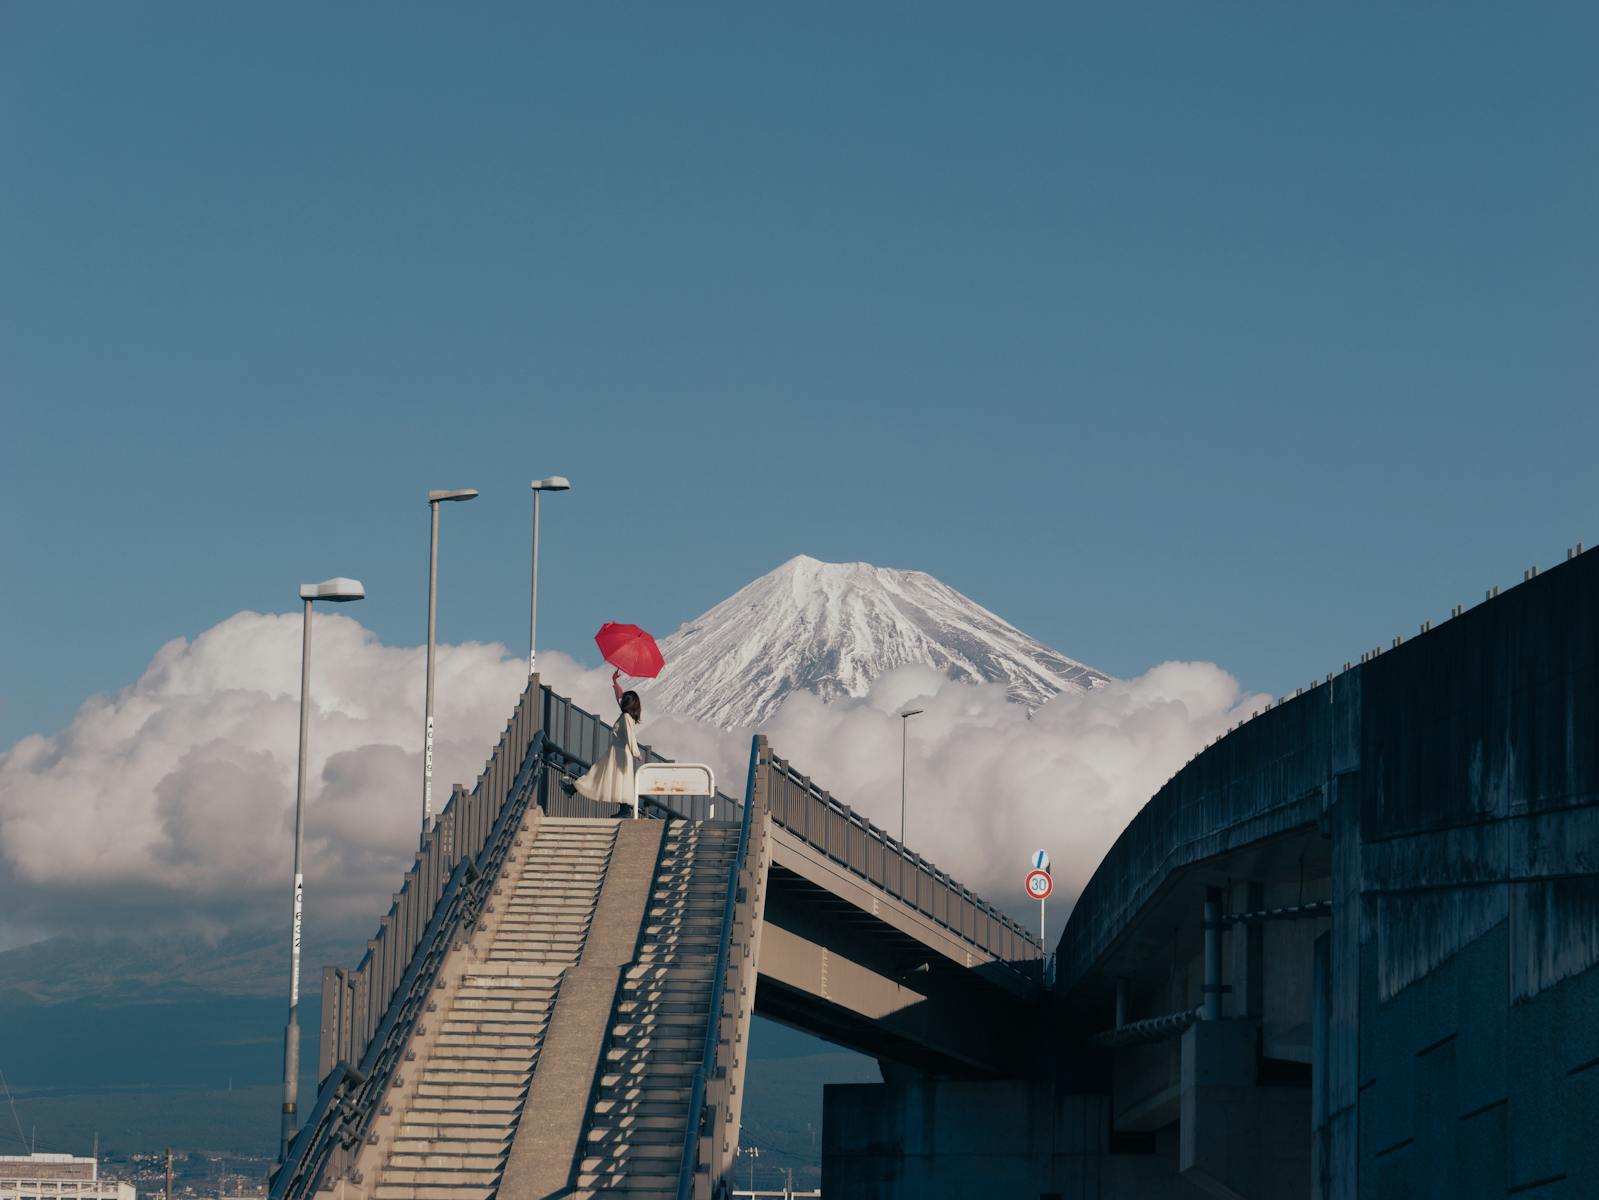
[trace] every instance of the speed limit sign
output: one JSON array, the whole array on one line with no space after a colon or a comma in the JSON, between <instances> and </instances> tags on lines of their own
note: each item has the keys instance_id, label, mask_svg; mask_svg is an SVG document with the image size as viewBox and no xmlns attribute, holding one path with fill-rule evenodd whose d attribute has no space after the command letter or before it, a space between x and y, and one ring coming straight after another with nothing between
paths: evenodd
<instances>
[{"instance_id":1,"label":"speed limit sign","mask_svg":"<svg viewBox=\"0 0 1599 1200\"><path fill-rule=\"evenodd\" d=\"M1047 871L1040 869L1033 869L1026 877L1025 887L1030 897L1042 901L1050 895L1052 890L1052 877Z\"/></svg>"}]
</instances>

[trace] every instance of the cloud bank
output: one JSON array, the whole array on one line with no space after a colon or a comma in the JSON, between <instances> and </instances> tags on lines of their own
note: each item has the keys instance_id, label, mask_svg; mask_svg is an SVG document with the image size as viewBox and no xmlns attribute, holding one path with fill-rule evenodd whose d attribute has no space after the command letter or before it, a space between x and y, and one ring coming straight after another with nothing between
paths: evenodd
<instances>
[{"instance_id":1,"label":"cloud bank","mask_svg":"<svg viewBox=\"0 0 1599 1200\"><path fill-rule=\"evenodd\" d=\"M192 930L210 936L286 920L297 744L300 616L245 613L161 648L139 680L116 695L91 698L60 736L26 738L0 757L0 945L52 933ZM865 697L825 704L809 693L791 696L764 727L778 753L883 827L898 831L901 710L924 708L908 727L907 842L952 874L1011 911L1029 911L1019 886L1030 851L1046 847L1055 861L1057 896L1070 903L1120 830L1178 765L1267 698L1243 694L1230 674L1211 664L1174 662L1085 693L1061 694L1032 712L1007 701L1002 686L954 683L930 668L904 667L880 678ZM410 859L420 818L423 651L385 646L351 617L317 613L313 662L306 860L308 920L356 933L374 924ZM448 798L450 782L475 779L525 680L523 660L497 644L466 643L438 648L434 804ZM710 762L724 791L742 792L752 729L723 730L647 710L642 737L671 757ZM594 712L614 712L608 673L547 651L539 657L545 682Z\"/></svg>"},{"instance_id":2,"label":"cloud bank","mask_svg":"<svg viewBox=\"0 0 1599 1200\"><path fill-rule=\"evenodd\" d=\"M59 737L25 737L0 760L0 946L51 933L189 929L206 935L286 920L291 859L299 706L300 616L242 612L189 641L181 638L161 647L137 682L115 695L90 698ZM308 911L314 919L373 923L414 849L420 823L423 650L383 646L353 618L319 611L314 628L305 853ZM499 646L469 643L439 648L436 666L435 804L447 799L450 781L474 779L524 683L525 669Z\"/></svg>"}]
</instances>

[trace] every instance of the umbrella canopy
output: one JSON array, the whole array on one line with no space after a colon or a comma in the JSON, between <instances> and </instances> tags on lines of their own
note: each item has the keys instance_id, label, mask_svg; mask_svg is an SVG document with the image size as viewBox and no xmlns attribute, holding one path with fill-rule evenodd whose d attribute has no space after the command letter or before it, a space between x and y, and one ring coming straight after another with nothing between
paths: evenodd
<instances>
[{"instance_id":1,"label":"umbrella canopy","mask_svg":"<svg viewBox=\"0 0 1599 1200\"><path fill-rule=\"evenodd\" d=\"M596 635L595 640L605 660L622 672L634 677L655 678L664 666L664 659L653 637L647 632L635 625L607 622Z\"/></svg>"}]
</instances>

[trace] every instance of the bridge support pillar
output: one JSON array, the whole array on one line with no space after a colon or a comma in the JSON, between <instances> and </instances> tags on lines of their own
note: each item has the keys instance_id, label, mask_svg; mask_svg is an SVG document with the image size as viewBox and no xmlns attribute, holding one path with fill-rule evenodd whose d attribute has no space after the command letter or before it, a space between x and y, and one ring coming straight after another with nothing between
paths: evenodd
<instances>
[{"instance_id":1,"label":"bridge support pillar","mask_svg":"<svg viewBox=\"0 0 1599 1200\"><path fill-rule=\"evenodd\" d=\"M1229 1011L1232 1017L1262 1018L1263 1014L1265 923L1257 921L1234 923L1230 929L1228 964L1231 1005ZM1235 913L1258 912L1266 907L1264 883L1256 881L1234 884L1228 898L1229 910Z\"/></svg>"},{"instance_id":2,"label":"bridge support pillar","mask_svg":"<svg viewBox=\"0 0 1599 1200\"><path fill-rule=\"evenodd\" d=\"M1253 1200L1308 1195L1310 1182L1309 1095L1303 1087L1258 1085L1257 1052L1261 1025L1255 1020L1200 1021L1183 1032L1181 1050L1180 1140L1178 1169L1183 1178L1208 1194L1232 1200ZM1252 1131L1251 1136L1239 1137L1240 1128Z\"/></svg>"},{"instance_id":3,"label":"bridge support pillar","mask_svg":"<svg viewBox=\"0 0 1599 1200\"><path fill-rule=\"evenodd\" d=\"M1222 957L1221 942L1223 927L1221 916L1221 889L1207 887L1203 910L1204 952L1204 975L1201 1019L1205 1021L1218 1021L1221 1015L1222 973Z\"/></svg>"}]
</instances>

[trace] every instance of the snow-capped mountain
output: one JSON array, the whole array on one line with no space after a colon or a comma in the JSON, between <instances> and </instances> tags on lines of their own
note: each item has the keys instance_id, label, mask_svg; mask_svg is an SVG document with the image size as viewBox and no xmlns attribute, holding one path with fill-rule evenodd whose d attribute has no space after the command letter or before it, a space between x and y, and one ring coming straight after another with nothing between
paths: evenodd
<instances>
[{"instance_id":1,"label":"snow-capped mountain","mask_svg":"<svg viewBox=\"0 0 1599 1200\"><path fill-rule=\"evenodd\" d=\"M827 699L864 695L876 677L909 663L935 666L957 681L1004 683L1013 700L1033 706L1066 689L1086 690L1109 681L1109 677L1040 643L924 572L873 567L865 563L833 564L800 555L756 580L661 642L667 667L646 693L655 706L725 727L754 724L769 718L790 693L804 689Z\"/></svg>"}]
</instances>

